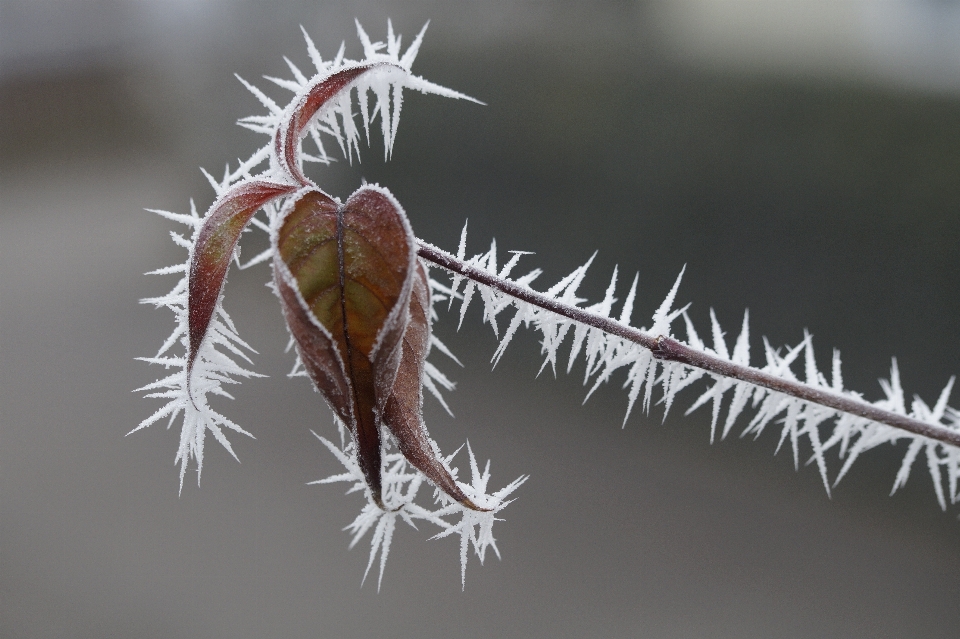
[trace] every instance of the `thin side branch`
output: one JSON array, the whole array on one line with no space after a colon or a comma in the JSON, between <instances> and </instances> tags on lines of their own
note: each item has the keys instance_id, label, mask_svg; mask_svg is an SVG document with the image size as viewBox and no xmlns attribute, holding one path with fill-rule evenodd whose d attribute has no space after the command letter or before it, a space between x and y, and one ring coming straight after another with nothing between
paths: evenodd
<instances>
[{"instance_id":1,"label":"thin side branch","mask_svg":"<svg viewBox=\"0 0 960 639\"><path fill-rule=\"evenodd\" d=\"M603 316L564 303L478 268L431 244L418 240L420 257L447 270L533 305L635 343L650 351L655 358L679 363L725 377L750 383L812 403L850 414L960 448L960 432L880 408L854 398L772 375L755 368L739 365L693 348L667 336L650 334Z\"/></svg>"}]
</instances>

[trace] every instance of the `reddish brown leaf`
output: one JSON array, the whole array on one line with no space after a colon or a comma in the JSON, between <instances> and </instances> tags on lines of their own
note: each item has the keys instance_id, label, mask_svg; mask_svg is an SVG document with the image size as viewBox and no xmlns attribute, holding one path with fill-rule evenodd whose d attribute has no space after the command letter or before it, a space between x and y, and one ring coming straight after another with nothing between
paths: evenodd
<instances>
[{"instance_id":1,"label":"reddish brown leaf","mask_svg":"<svg viewBox=\"0 0 960 639\"><path fill-rule=\"evenodd\" d=\"M422 417L422 407L423 365L428 352L431 330L429 315L429 287L425 269L418 259L414 284L409 306L410 320L402 340L402 358L392 390L382 414L383 420L397 441L400 451L409 462L426 476L429 480L455 500L474 510L481 510L460 489L451 475L437 457Z\"/></svg>"},{"instance_id":2,"label":"reddish brown leaf","mask_svg":"<svg viewBox=\"0 0 960 639\"><path fill-rule=\"evenodd\" d=\"M445 492L471 508L475 508L437 458L421 418L423 362L429 345L429 292L426 275L415 254L416 242L402 209L387 190L367 185L357 191L341 206L319 192L310 190L287 208L275 242L275 275L285 315L307 372L334 412L350 429L356 445L358 461L375 502L381 507L381 425L390 429L407 459Z\"/></svg>"},{"instance_id":3,"label":"reddish brown leaf","mask_svg":"<svg viewBox=\"0 0 960 639\"><path fill-rule=\"evenodd\" d=\"M275 268L284 312L308 373L341 420L351 429L357 447L359 463L375 500L380 505L381 445L377 415L386 403L400 361L400 343L407 321L407 310L415 261L415 241L402 210L387 191L366 186L352 195L344 205L337 206L319 192L308 192L289 208L277 237Z\"/></svg>"},{"instance_id":4,"label":"reddish brown leaf","mask_svg":"<svg viewBox=\"0 0 960 639\"><path fill-rule=\"evenodd\" d=\"M270 200L294 191L297 187L266 181L249 181L238 184L215 202L206 217L198 235L191 259L189 278L188 322L189 326L189 369L193 365L201 343L211 322L230 262L242 231L259 209Z\"/></svg>"},{"instance_id":5,"label":"reddish brown leaf","mask_svg":"<svg viewBox=\"0 0 960 639\"><path fill-rule=\"evenodd\" d=\"M302 173L299 160L300 148L299 141L311 119L326 103L363 74L387 66L396 66L388 62L379 62L347 68L332 74L319 82L300 98L289 117L285 119L286 125L278 128L274 139L275 155L280 159L289 175L300 184L305 186L311 184Z\"/></svg>"}]
</instances>

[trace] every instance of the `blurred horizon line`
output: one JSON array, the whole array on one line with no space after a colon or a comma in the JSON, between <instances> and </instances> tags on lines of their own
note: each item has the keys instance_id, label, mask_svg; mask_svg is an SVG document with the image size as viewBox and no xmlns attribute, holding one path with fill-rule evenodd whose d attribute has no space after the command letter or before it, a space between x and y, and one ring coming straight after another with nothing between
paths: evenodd
<instances>
[{"instance_id":1,"label":"blurred horizon line","mask_svg":"<svg viewBox=\"0 0 960 639\"><path fill-rule=\"evenodd\" d=\"M561 42L582 49L585 41L595 42L599 50L642 49L672 61L719 70L864 80L892 87L960 94L960 0L847 0L838 3L815 0L689 0L574 3L529 3L518 0L496 0L496 5L455 7L436 1L415 4L394 0L386 2L357 2L351 7L357 18L376 34L389 15L404 33L432 18L435 46L467 48L520 41L542 46ZM231 0L147 2L143 0L1 0L0 13L0 82L16 81L24 76L58 74L74 69L151 64L177 68L202 56L206 63L234 55L245 46L244 34L279 28L268 8ZM305 0L284 6L285 16L295 15L319 42L352 38L354 27L344 11L321 10Z\"/></svg>"}]
</instances>

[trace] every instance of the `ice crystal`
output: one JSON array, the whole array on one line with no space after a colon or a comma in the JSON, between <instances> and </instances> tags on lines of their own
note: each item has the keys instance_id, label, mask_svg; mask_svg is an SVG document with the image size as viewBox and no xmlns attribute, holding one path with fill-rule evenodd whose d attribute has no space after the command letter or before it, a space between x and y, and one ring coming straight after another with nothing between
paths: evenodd
<instances>
[{"instance_id":1,"label":"ice crystal","mask_svg":"<svg viewBox=\"0 0 960 639\"><path fill-rule=\"evenodd\" d=\"M757 437L769 427L779 428L778 452L788 441L795 465L815 464L828 494L863 453L886 443L905 446L906 451L892 491L904 486L917 459L923 458L941 508L960 500L960 448L846 412L699 367L666 359L650 349L661 339L675 339L674 328L682 323L686 347L740 367L751 367L749 315L745 312L739 336L730 348L715 313L711 309L709 343L700 337L684 306L676 306L682 271L645 328L640 328L647 346L559 313L561 309L613 321L617 327L632 327L638 277L634 278L617 313L618 272L615 268L602 300L590 304L577 293L594 258L543 292L553 310L503 292L493 282L508 283L530 292L541 270L513 276L526 253L515 251L501 263L495 241L488 251L466 259L466 225L459 243L457 260L490 276L485 285L455 272L449 286L430 277L430 320L437 320L437 303L458 304L461 325L473 300L480 299L483 319L501 340L491 359L495 367L521 326L540 333L543 361L539 371L583 365L586 398L623 371L627 402L623 425L638 406L647 414L654 400L663 405L665 419L681 391L701 381L708 385L690 404L687 413L709 404L711 412L710 442L727 437L742 414L753 411L740 435ZM373 42L358 23L357 32L364 51L362 60L346 59L343 44L332 59L324 61L307 33L303 32L313 72L306 74L286 58L290 79L266 78L295 95L282 107L251 83L239 78L268 112L240 119L239 125L268 136L271 140L218 179L204 171L219 199L255 182L282 187L262 207L262 217L253 217L248 226L277 238L282 208L300 186L312 188L301 164L332 162L327 146L334 142L348 162L358 156L362 129L366 142L378 121L387 159L392 154L405 89L477 101L410 73L426 27L401 55L401 39L388 23L386 42ZM253 435L209 406L209 395L231 398L225 387L255 375L248 354L255 351L241 339L223 305L222 290L201 340L191 351L189 315L191 262L204 221L192 203L189 215L156 210L157 214L188 227L188 234L170 233L173 241L188 252L186 262L151 272L158 275L181 275L169 294L141 301L174 312L175 328L154 356L141 359L169 370L166 376L137 390L166 402L131 432L165 420L168 428L183 419L177 456L181 492L188 463L195 460L199 480L207 430L235 457L225 430ZM458 481L453 455L442 457L432 439L427 443L463 494L456 500L442 490L421 491L427 478L406 459L387 430L382 430L382 507L376 504L358 461L356 446L337 417L340 445L317 435L345 470L314 483L344 483L365 498L360 514L347 527L354 546L369 535L370 551L364 578L377 562L379 589L398 520L414 527L421 520L441 528L433 538L458 536L462 585L470 550L483 562L488 549L500 556L491 528L526 476L488 493L490 463L481 470L468 443L469 482ZM862 402L862 395L844 387L839 353L834 350L829 379L817 369L811 335L807 333L794 347L774 348L764 338L762 363L751 370ZM948 406L952 377L932 407L916 396L908 405L894 359L889 380L880 380L884 396L872 405L953 433L960 433L960 411ZM441 392L455 385L433 362L426 361L421 384L450 412ZM337 74L352 78L334 88L315 112L304 105ZM238 248L233 257L241 269L273 259L272 247L241 263ZM431 334L429 347L457 361L448 348ZM828 464L833 454L843 462L832 481ZM289 376L308 376L298 355ZM303 152L301 136L311 140L312 152ZM310 121L297 122L298 114L310 111ZM565 362L560 350L569 344Z\"/></svg>"},{"instance_id":2,"label":"ice crystal","mask_svg":"<svg viewBox=\"0 0 960 639\"><path fill-rule=\"evenodd\" d=\"M411 74L410 69L419 49L426 26L401 56L399 39L388 22L387 42L373 42L358 23L357 28L365 57L360 61L345 58L343 44L334 59L324 62L307 33L303 33L315 72L308 77L287 59L293 79L267 78L295 95L287 106L281 107L260 90L240 77L241 81L268 110L268 114L243 118L239 125L270 136L271 140L232 170L228 164L220 180L203 170L220 203L245 185L256 182L283 185L308 181L295 175L302 162L331 162L323 141L333 139L346 159L359 158L360 121L368 143L371 126L379 120L387 157L392 153L405 88L455 98L474 99ZM173 241L188 251L186 262L150 272L159 275L180 274L180 279L167 295L141 301L174 311L175 328L154 357L140 359L173 370L169 375L137 390L167 403L142 422L131 433L166 419L168 428L182 417L180 445L175 460L180 466L180 491L189 462L195 461L199 478L203 463L204 441L207 430L236 458L223 429L251 434L209 406L208 395L231 396L223 387L257 374L247 368L253 349L241 340L223 305L222 290L216 301L212 320L192 352L190 340L190 276L201 230L217 208L216 202L202 218L191 203L190 215L155 210L161 216L190 227L188 235L171 234ZM464 579L469 543L482 561L490 546L499 556L491 530L496 514L511 502L506 498L526 479L522 477L490 495L486 493L490 468L479 474L473 452L468 447L473 478L469 484L457 484L473 503L461 504L439 489L433 489L433 509L415 502L426 477L392 447L396 446L387 430L382 431L387 450L381 468L384 509L376 504L360 469L355 442L344 443L343 426L335 416L342 438L339 447L320 437L346 470L319 483L346 481L352 483L351 491L362 491L366 502L356 520L346 528L354 535L351 546L371 532L371 547L367 574L379 554L379 585L398 518L411 525L419 518L441 526L440 536L457 533L461 536L461 575ZM313 154L302 153L297 139L292 168L289 157L280 157L285 129L296 118L312 91L336 74L361 68L363 72L335 92L303 127L303 135L310 138L316 150ZM281 224L281 210L291 193L289 189L262 205L263 218L252 217L249 226L275 238ZM454 383L432 362L424 362L422 385L450 412L440 391L454 389ZM436 280L429 280L431 305L428 310L431 322L438 318L434 304L455 293ZM238 247L233 257L241 270L274 258L272 247L241 264ZM428 348L458 361L448 348L431 334ZM298 353L290 377L308 376ZM441 458L455 479L452 457ZM431 439L429 445L438 457L439 450ZM471 504L484 510L471 511ZM295 344L292 336L287 351Z\"/></svg>"},{"instance_id":3,"label":"ice crystal","mask_svg":"<svg viewBox=\"0 0 960 639\"><path fill-rule=\"evenodd\" d=\"M179 416L183 416L180 443L175 459L180 465L180 488L181 492L188 463L193 458L197 464L198 480L202 469L205 435L208 430L236 459L234 452L222 429L227 428L252 437L248 432L210 407L207 394L233 398L222 386L239 383L239 379L260 376L240 365L237 360L252 363L243 350L254 352L237 334L236 327L219 303L207 338L203 343L192 369L192 394L188 388L188 369L186 355L172 355L170 350L179 345L186 350L188 346L187 318L189 257L186 263L156 270L149 274L183 274L172 290L163 297L143 299L142 303L170 309L175 314L175 328L154 357L140 359L175 371L165 377L140 388L136 392L149 391L145 397L167 399L166 404L140 423L131 433L151 425L166 418L168 429ZM191 203L191 215L185 215L162 211L153 211L163 217L192 227L190 241L176 233L171 233L174 242L190 251L202 220Z\"/></svg>"},{"instance_id":4,"label":"ice crystal","mask_svg":"<svg viewBox=\"0 0 960 639\"><path fill-rule=\"evenodd\" d=\"M569 344L566 369L569 373L578 360L584 364L583 383L590 386L584 401L619 370L625 370L627 395L626 422L642 394L642 411L649 412L654 390L659 387L665 418L680 391L703 379L710 385L689 406L687 414L709 403L711 407L710 441L715 441L724 405L727 411L719 437L724 440L749 405L754 414L739 435L757 437L772 423L779 427L778 451L788 441L797 468L807 446L810 453L805 462L815 464L828 495L862 453L885 444L906 444L906 451L891 492L904 485L917 458L923 453L939 506L960 502L960 448L786 394L676 362L657 359L650 350L638 344L506 294L453 272L449 301L460 300L459 316L461 323L472 300L481 299L483 321L489 324L500 341L491 361L495 366L521 326L535 329L540 335L544 367L556 371L564 342ZM683 270L654 314L649 327L638 329L649 335L675 338L674 326L681 318L687 346L737 365L750 366L749 313L744 314L740 334L730 350L715 312L710 309L710 346L700 337L687 312L688 305L676 308L676 297ZM807 331L798 345L777 350L764 338L763 364L755 368L773 376L863 401L861 394L843 387L840 353L834 349L829 380L817 368L811 336ZM895 358L889 380L879 380L885 397L872 403L877 407L948 430L960 432L960 411L946 405L955 380L950 378L932 409L916 395L908 409ZM615 268L602 301L589 305L577 292L594 257L542 293L554 301L630 326L637 290L637 277L633 280L618 315L614 314L618 274ZM510 278L524 252L511 252L512 257L500 268L495 240L488 251L466 258L466 224L460 238L457 258L468 265L529 290L542 271L535 269L515 278ZM832 450L844 464L831 482L826 459ZM793 370L802 361L802 376Z\"/></svg>"},{"instance_id":5,"label":"ice crystal","mask_svg":"<svg viewBox=\"0 0 960 639\"><path fill-rule=\"evenodd\" d=\"M387 42L372 42L358 21L357 30L365 56L360 60L345 59L343 43L333 59L324 61L306 30L301 28L315 73L306 75L290 59L284 58L292 74L291 80L264 76L269 81L296 94L286 107L281 107L259 89L242 78L238 78L268 110L268 114L241 118L237 124L253 131L273 137L279 125L298 104L317 78L323 78L344 69L363 64L387 63L380 72L360 77L353 85L315 115L307 128L305 135L310 138L314 146L314 152L300 154L304 162L328 164L334 160L322 141L332 138L348 162L359 155L360 130L355 119L359 115L366 140L369 144L371 126L378 117L385 148L385 160L391 155L399 121L405 88L435 95L480 102L469 96L436 84L409 73L418 53L427 25L423 27L406 51L400 56L401 37L393 33L392 24L388 21ZM269 175L281 172L273 152L272 143L268 142L250 157L246 163L253 167L270 160Z\"/></svg>"},{"instance_id":6,"label":"ice crystal","mask_svg":"<svg viewBox=\"0 0 960 639\"><path fill-rule=\"evenodd\" d=\"M383 499L386 509L380 509L367 498L359 516L344 529L352 534L351 549L372 530L369 556L364 581L379 554L378 591L381 583L397 519L416 529L416 521L426 521L443 529L432 538L437 539L456 534L460 536L461 584L465 587L465 574L471 546L482 564L489 547L500 557L492 531L497 514L513 501L508 497L527 480L524 475L497 491L488 495L487 486L490 476L490 461L481 473L472 449L467 443L471 480L469 484L457 482L470 498L485 511L478 511L465 507L441 491L433 489L433 507L427 507L416 501L425 479L396 449L392 439L385 433L385 446L383 482ZM368 489L357 461L352 440L345 436L345 427L338 421L340 446L314 433L342 465L345 471L310 483L321 484L344 482L350 484L347 493L365 493ZM459 470L451 465L460 449L442 460L452 476L457 477Z\"/></svg>"},{"instance_id":7,"label":"ice crystal","mask_svg":"<svg viewBox=\"0 0 960 639\"><path fill-rule=\"evenodd\" d=\"M254 352L238 335L220 299L208 339L204 340L192 373L192 393L187 390L187 356L168 354L177 345L187 348L187 283L193 246L203 219L191 202L191 213L186 215L164 211L153 212L191 228L187 236L171 233L174 242L188 251L187 259L183 263L150 272L158 275L183 274L170 293L162 297L143 299L143 303L169 308L175 314L175 328L154 357L141 359L176 371L166 377L137 390L151 392L148 396L167 399L166 405L142 422L135 431L168 417L168 427L183 414L181 442L176 458L180 466L181 486L189 460L196 460L198 473L202 467L204 436L207 430L233 455L232 448L222 432L224 427L250 435L245 430L208 406L207 394L231 397L222 386L237 383L239 378L257 375L238 364L238 360L251 363L244 350ZM391 150L399 118L404 88L456 98L473 99L409 73L422 41L426 25L401 56L400 40L388 22L387 42L373 42L358 22L357 29L364 53L362 61L345 58L343 43L333 59L324 61L305 29L303 34L315 73L306 75L287 59L293 79L269 78L272 82L295 93L288 107L282 108L249 82L239 79L269 111L267 115L242 118L238 124L273 138L286 110L293 107L316 81L348 67L386 61L406 72L402 73L390 66L386 71L362 78L338 96L331 107L320 110L307 128L307 134L316 146L317 155L302 154L303 160L329 163L331 159L323 144L323 138L333 138L347 159L359 154L360 129L356 125L354 107L358 106L364 129L369 141L369 126L379 118L388 155ZM203 171L218 198L236 184L254 177L265 179L282 177L283 170L278 163L271 143L267 143L233 169L227 166L220 181ZM263 207L265 219L252 218L252 228L270 234L276 227L282 202L272 202ZM452 389L453 385L433 364L428 364L426 388L441 400L439 388ZM236 264L242 269L267 261L273 256L271 247L242 264L237 251ZM449 350L434 338L432 344L449 355ZM303 372L298 362L292 374Z\"/></svg>"}]
</instances>

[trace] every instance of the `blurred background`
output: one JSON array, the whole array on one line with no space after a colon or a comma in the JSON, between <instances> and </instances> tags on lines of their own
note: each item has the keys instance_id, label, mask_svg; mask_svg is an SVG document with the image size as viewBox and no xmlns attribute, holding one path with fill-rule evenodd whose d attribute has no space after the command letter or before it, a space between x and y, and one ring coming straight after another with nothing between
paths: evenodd
<instances>
[{"instance_id":1,"label":"blurred background","mask_svg":"<svg viewBox=\"0 0 960 639\"><path fill-rule=\"evenodd\" d=\"M643 325L686 263L679 296L705 334L711 306L733 340L749 306L755 362L766 335L774 345L797 343L809 327L824 370L835 346L843 353L845 383L874 400L896 354L907 392L932 402L960 365L960 6L955 0L485 2L148 0L0 0L0 635L7 637L435 637L955 637L960 619L960 525L957 508L941 513L922 463L903 490L888 498L903 450L875 451L861 460L828 499L812 466L795 471L788 450L774 457L776 427L754 442L736 438L710 446L708 411L661 420L660 406L620 426L627 401L617 379L582 406L581 367L570 376L540 375L537 340L521 334L494 373L488 363L497 342L475 309L458 335L453 316L443 316L435 329L466 365L437 362L459 385L449 397L455 420L427 398L426 421L444 451L468 439L480 458L492 458L493 487L530 473L496 533L503 560L472 561L461 593L455 540L425 541L435 531L398 528L380 594L372 580L361 588L367 543L348 552L345 531L361 501L337 487L304 485L337 471L337 463L308 432L333 433L331 418L305 379L287 380L286 332L264 268L231 273L226 304L266 378L247 382L220 408L258 438L231 437L240 465L211 440L200 488L191 471L179 498L174 457L179 436L161 426L123 437L160 404L130 392L163 374L132 358L152 355L172 328L171 317L136 302L166 292L174 280L141 274L184 259L167 235L172 226L143 208L188 211L191 196L203 211L214 197L197 167L216 173L263 142L233 122L263 109L232 76L288 75L282 56L309 66L298 25L303 24L328 58L345 39L348 55L360 56L353 19L383 40L388 16L408 44L425 21L432 20L414 72L483 100L486 106L409 94L391 164L383 164L379 142L353 167L343 162L314 176L326 190L345 197L365 179L387 185L405 207L420 237L452 250L467 217L473 253L489 245L536 252L521 263L544 268L543 289L599 251L584 293L599 298L615 264L641 279L635 322Z\"/></svg>"}]
</instances>

